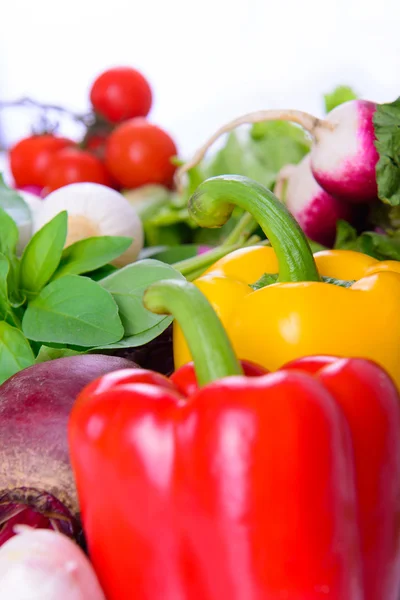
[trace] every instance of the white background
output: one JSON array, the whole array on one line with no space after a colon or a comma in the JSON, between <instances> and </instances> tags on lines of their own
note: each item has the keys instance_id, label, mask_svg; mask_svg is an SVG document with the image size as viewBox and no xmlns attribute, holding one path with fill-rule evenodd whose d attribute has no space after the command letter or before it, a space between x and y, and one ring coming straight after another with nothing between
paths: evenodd
<instances>
[{"instance_id":1,"label":"white background","mask_svg":"<svg viewBox=\"0 0 400 600\"><path fill-rule=\"evenodd\" d=\"M102 0L6 0L2 10L0 44L0 99L8 99L28 95L46 102L60 103L82 112L88 107L87 91L90 81L105 68L113 65L126 64L139 68L151 81L155 96L151 119L172 132L183 155L191 153L216 127L230 118L253 109L280 107L305 109L320 114L322 110L322 94L341 82L351 84L362 96L379 101L391 101L400 94L400 0L240 0ZM8 111L0 117L3 140L9 142L27 133L29 120L18 111Z\"/></svg>"}]
</instances>

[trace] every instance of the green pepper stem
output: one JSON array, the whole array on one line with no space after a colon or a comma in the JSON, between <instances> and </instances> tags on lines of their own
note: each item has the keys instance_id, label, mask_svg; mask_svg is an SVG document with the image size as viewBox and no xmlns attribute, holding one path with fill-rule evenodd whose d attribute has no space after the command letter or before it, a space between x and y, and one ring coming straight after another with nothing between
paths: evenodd
<instances>
[{"instance_id":1,"label":"green pepper stem","mask_svg":"<svg viewBox=\"0 0 400 600\"><path fill-rule=\"evenodd\" d=\"M143 301L146 308L155 314L170 314L176 319L182 329L185 338L194 361L198 383L202 386L213 381L232 375L242 374L241 365L236 357L223 325L208 300L194 284L183 280L165 280L152 284L145 292Z\"/></svg>"},{"instance_id":2,"label":"green pepper stem","mask_svg":"<svg viewBox=\"0 0 400 600\"><path fill-rule=\"evenodd\" d=\"M260 184L246 177L235 175L226 175L208 179L199 185L196 191L189 200L189 213L199 226L213 228L222 226L230 217L235 205L240 207L250 213L259 224L270 242L276 253L279 265L279 282L319 281L320 279L311 249L301 228L285 206L278 199L272 192Z\"/></svg>"}]
</instances>

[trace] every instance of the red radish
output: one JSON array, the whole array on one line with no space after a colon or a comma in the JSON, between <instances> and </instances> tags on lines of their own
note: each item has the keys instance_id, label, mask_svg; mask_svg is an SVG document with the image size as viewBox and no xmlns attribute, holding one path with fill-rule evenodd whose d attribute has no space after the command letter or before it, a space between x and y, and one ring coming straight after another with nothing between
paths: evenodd
<instances>
[{"instance_id":1,"label":"red radish","mask_svg":"<svg viewBox=\"0 0 400 600\"><path fill-rule=\"evenodd\" d=\"M13 529L16 524L24 524L39 528L55 529L75 539L80 535L79 512L75 484L70 465L67 431L68 418L74 401L81 389L93 380L109 372L135 366L133 362L117 357L101 355L76 355L34 365L19 372L0 386L0 546L14 535Z\"/></svg>"},{"instance_id":2,"label":"red radish","mask_svg":"<svg viewBox=\"0 0 400 600\"><path fill-rule=\"evenodd\" d=\"M353 100L338 106L327 116L327 122L336 124L332 132L322 127L316 129L314 136L315 142L311 151L311 166L314 177L318 182L328 193L354 203L365 203L374 201L377 197L377 186L375 169L379 158L375 145L375 135L373 123L373 116L376 109L376 103L360 100Z\"/></svg>"},{"instance_id":3,"label":"red radish","mask_svg":"<svg viewBox=\"0 0 400 600\"><path fill-rule=\"evenodd\" d=\"M0 597L4 600L106 600L90 562L79 547L64 535L48 530L36 530L26 526L16 526L17 534L0 548Z\"/></svg>"},{"instance_id":4,"label":"red radish","mask_svg":"<svg viewBox=\"0 0 400 600\"><path fill-rule=\"evenodd\" d=\"M366 203L375 200L377 196L377 187L375 169L378 159L378 154L374 144L375 140L373 117L377 104L362 100L351 100L336 107L322 120L302 111L290 110L268 110L251 113L240 117L223 126L197 151L192 159L177 170L176 177L178 188L182 188L182 175L201 161L209 147L222 135L241 125L267 121L285 120L297 123L311 134L313 142L311 152L311 167L314 177L325 191L352 203Z\"/></svg>"},{"instance_id":5,"label":"red radish","mask_svg":"<svg viewBox=\"0 0 400 600\"><path fill-rule=\"evenodd\" d=\"M341 219L350 221L352 216L352 206L345 202L332 196L322 189L313 176L310 164L310 155L306 155L298 165L287 165L279 173L274 192L286 205L306 234L311 240L330 247L335 240L337 220Z\"/></svg>"}]
</instances>

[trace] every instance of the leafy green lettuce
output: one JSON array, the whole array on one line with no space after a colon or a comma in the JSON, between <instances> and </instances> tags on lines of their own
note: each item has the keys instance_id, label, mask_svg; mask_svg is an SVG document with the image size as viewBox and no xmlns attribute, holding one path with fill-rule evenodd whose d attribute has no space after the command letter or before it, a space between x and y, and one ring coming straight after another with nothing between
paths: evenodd
<instances>
[{"instance_id":1,"label":"leafy green lettuce","mask_svg":"<svg viewBox=\"0 0 400 600\"><path fill-rule=\"evenodd\" d=\"M385 203L395 206L400 205L400 97L391 103L378 105L374 117L374 125L376 140L375 144L379 155L379 160L376 169L378 188L378 197Z\"/></svg>"}]
</instances>

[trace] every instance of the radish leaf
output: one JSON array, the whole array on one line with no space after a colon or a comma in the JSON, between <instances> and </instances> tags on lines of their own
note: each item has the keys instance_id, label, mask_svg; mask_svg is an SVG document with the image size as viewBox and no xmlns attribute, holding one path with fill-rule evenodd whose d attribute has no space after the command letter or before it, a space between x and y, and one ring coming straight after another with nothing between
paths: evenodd
<instances>
[{"instance_id":1,"label":"radish leaf","mask_svg":"<svg viewBox=\"0 0 400 600\"><path fill-rule=\"evenodd\" d=\"M392 103L378 105L373 119L376 139L375 145L379 154L379 160L377 164L376 171L379 198L384 202L393 206L400 205L400 97Z\"/></svg>"},{"instance_id":2,"label":"radish leaf","mask_svg":"<svg viewBox=\"0 0 400 600\"><path fill-rule=\"evenodd\" d=\"M353 91L351 87L342 85L337 87L330 93L324 95L325 110L327 114L328 113L338 106L344 103L358 98L357 94Z\"/></svg>"}]
</instances>

